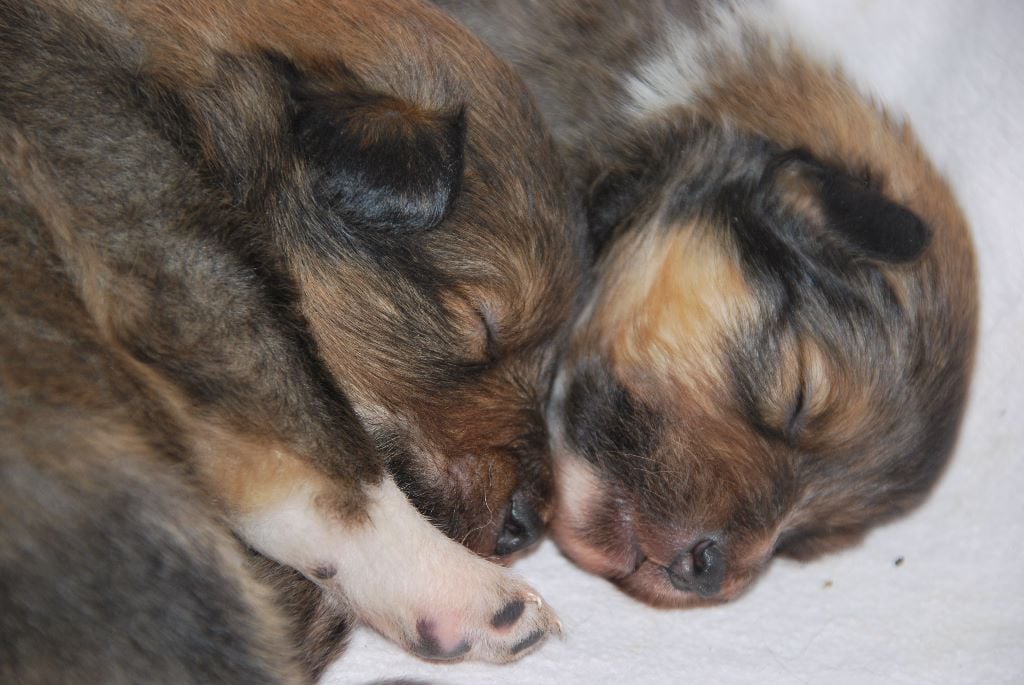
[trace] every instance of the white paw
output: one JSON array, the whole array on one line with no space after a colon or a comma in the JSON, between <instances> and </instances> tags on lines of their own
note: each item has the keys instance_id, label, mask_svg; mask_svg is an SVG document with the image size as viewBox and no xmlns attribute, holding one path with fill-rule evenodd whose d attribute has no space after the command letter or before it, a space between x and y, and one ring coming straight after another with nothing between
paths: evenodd
<instances>
[{"instance_id":1,"label":"white paw","mask_svg":"<svg viewBox=\"0 0 1024 685\"><path fill-rule=\"evenodd\" d=\"M342 594L359 618L373 628L422 658L445 661L469 659L500 663L513 661L537 649L552 634L561 634L561 625L554 613L529 586L502 567L480 557L445 536L420 515L390 478L369 490L366 517L359 522L346 521L325 514L312 487L297 488L291 496L279 501L242 527L246 540L264 554L299 570L327 591Z\"/></svg>"},{"instance_id":2,"label":"white paw","mask_svg":"<svg viewBox=\"0 0 1024 685\"><path fill-rule=\"evenodd\" d=\"M340 587L360 617L378 631L424 659L450 661L467 659L501 663L515 660L537 649L551 634L560 634L561 626L554 613L533 589L502 567L481 558L443 535L420 515L395 486L387 482L371 509L373 535L365 541L370 552L359 565L349 565L336 576Z\"/></svg>"},{"instance_id":3,"label":"white paw","mask_svg":"<svg viewBox=\"0 0 1024 685\"><path fill-rule=\"evenodd\" d=\"M515 660L535 650L552 634L561 634L561 625L555 615L530 588L505 573L495 582L489 580L452 604L452 596L438 596L436 606L421 606L413 634L399 623L394 624L403 634L395 638L413 653L425 659L447 661L467 659L503 663Z\"/></svg>"}]
</instances>

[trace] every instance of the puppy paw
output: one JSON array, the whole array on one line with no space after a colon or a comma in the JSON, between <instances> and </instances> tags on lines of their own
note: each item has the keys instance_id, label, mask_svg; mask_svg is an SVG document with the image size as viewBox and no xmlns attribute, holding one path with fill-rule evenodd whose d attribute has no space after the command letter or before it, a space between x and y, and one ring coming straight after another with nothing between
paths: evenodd
<instances>
[{"instance_id":1,"label":"puppy paw","mask_svg":"<svg viewBox=\"0 0 1024 685\"><path fill-rule=\"evenodd\" d=\"M411 652L425 659L437 661L454 661L469 659L498 663L514 661L536 650L551 635L561 635L561 625L554 612L527 586L504 573L496 580L488 578L472 597L466 595L458 609L443 605L444 601L432 610L427 608L424 614L416 620L415 634L403 640Z\"/></svg>"},{"instance_id":2,"label":"puppy paw","mask_svg":"<svg viewBox=\"0 0 1024 685\"><path fill-rule=\"evenodd\" d=\"M560 622L535 591L504 568L480 557L443 535L416 510L390 478L368 490L368 507L360 521L346 521L324 514L315 489L297 489L294 495L241 526L247 540L262 552L297 569L327 592L341 596L359 619L422 658L439 661L471 659L499 663L513 661L537 649L549 635L561 633Z\"/></svg>"},{"instance_id":3,"label":"puppy paw","mask_svg":"<svg viewBox=\"0 0 1024 685\"><path fill-rule=\"evenodd\" d=\"M367 526L347 534L345 554L336 563L339 572L326 583L336 583L360 619L421 658L437 661L477 660L498 663L514 661L537 649L549 635L560 633L561 627L554 613L532 588L504 568L480 557L445 536L420 515L392 481L385 481L372 498Z\"/></svg>"}]
</instances>

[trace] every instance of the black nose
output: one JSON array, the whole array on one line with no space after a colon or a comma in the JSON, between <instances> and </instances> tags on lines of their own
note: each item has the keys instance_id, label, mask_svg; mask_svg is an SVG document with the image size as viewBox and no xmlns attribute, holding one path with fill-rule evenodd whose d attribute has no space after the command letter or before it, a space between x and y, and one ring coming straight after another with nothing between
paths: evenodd
<instances>
[{"instance_id":1,"label":"black nose","mask_svg":"<svg viewBox=\"0 0 1024 685\"><path fill-rule=\"evenodd\" d=\"M723 551L713 540L703 539L690 549L679 554L667 568L669 579L676 588L683 591L695 592L704 597L712 597L718 593L725 575L725 557Z\"/></svg>"},{"instance_id":2,"label":"black nose","mask_svg":"<svg viewBox=\"0 0 1024 685\"><path fill-rule=\"evenodd\" d=\"M503 526L496 543L495 554L499 556L505 556L527 548L538 541L543 531L543 522L535 509L530 504L523 493L517 492L512 499Z\"/></svg>"}]
</instances>

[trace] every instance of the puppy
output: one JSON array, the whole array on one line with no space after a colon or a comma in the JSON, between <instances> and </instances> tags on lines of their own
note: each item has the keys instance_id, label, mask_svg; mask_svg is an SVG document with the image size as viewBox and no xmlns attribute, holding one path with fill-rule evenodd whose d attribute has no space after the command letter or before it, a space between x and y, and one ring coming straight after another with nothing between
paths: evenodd
<instances>
[{"instance_id":1,"label":"puppy","mask_svg":"<svg viewBox=\"0 0 1024 685\"><path fill-rule=\"evenodd\" d=\"M952 451L967 393L978 322L976 271L968 227L945 181L926 159L910 128L861 95L838 69L818 62L773 26L765 5L694 1L664 2L455 0L441 3L517 66L536 96L568 161L573 182L588 196L589 228L599 252L597 283L575 327L550 408L560 498L553 532L566 555L644 601L663 606L701 605L732 599L744 591L776 553L805 558L852 544L869 529L917 505L933 485Z\"/></svg>"},{"instance_id":2,"label":"puppy","mask_svg":"<svg viewBox=\"0 0 1024 685\"><path fill-rule=\"evenodd\" d=\"M348 612L426 659L509 661L530 652L559 626L531 588L438 531L429 521L482 554L510 553L531 542L548 516L549 472L541 413L557 340L577 289L585 254L556 154L524 89L507 67L441 13L412 1L350 2L23 2L0 1L0 425L0 681L170 682L292 682L301 677L271 592L255 578L237 541L302 575L302 624L343 626ZM404 485L427 516L420 515L398 486Z\"/></svg>"}]
</instances>

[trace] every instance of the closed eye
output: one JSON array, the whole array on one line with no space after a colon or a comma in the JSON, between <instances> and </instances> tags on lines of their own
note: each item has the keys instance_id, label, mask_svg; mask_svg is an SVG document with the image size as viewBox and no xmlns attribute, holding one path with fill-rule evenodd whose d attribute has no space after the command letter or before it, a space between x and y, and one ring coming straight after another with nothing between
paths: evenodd
<instances>
[{"instance_id":1,"label":"closed eye","mask_svg":"<svg viewBox=\"0 0 1024 685\"><path fill-rule=\"evenodd\" d=\"M489 308L485 306L479 306L476 311L481 322L484 333L485 341L484 351L488 363L493 363L497 361L499 357L499 346L497 334L497 328L493 314Z\"/></svg>"},{"instance_id":2,"label":"closed eye","mask_svg":"<svg viewBox=\"0 0 1024 685\"><path fill-rule=\"evenodd\" d=\"M546 355L542 372L541 377L542 398L541 402L542 406L547 406L550 400L553 391L557 376L557 371L558 357L552 352Z\"/></svg>"},{"instance_id":3,"label":"closed eye","mask_svg":"<svg viewBox=\"0 0 1024 685\"><path fill-rule=\"evenodd\" d=\"M786 427L786 435L789 440L795 440L806 424L808 400L806 386L802 379L801 380L796 397Z\"/></svg>"}]
</instances>

